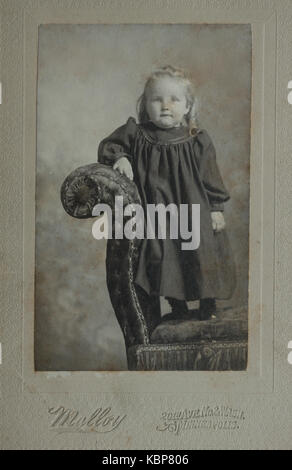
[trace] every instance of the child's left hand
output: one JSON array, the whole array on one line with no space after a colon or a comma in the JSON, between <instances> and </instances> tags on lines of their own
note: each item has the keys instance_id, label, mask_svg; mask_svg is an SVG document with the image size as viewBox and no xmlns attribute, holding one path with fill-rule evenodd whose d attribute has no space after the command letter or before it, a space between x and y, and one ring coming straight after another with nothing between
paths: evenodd
<instances>
[{"instance_id":1,"label":"child's left hand","mask_svg":"<svg viewBox=\"0 0 292 470\"><path fill-rule=\"evenodd\" d=\"M223 230L225 227L225 220L222 212L220 211L213 211L215 212L211 212L212 225L213 229L215 232L219 232Z\"/></svg>"}]
</instances>

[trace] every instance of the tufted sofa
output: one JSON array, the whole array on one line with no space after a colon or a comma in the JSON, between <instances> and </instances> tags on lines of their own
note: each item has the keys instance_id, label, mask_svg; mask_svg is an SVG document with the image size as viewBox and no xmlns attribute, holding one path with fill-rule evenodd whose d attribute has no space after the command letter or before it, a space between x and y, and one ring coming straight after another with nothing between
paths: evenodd
<instances>
[{"instance_id":1,"label":"tufted sofa","mask_svg":"<svg viewBox=\"0 0 292 470\"><path fill-rule=\"evenodd\" d=\"M159 300L148 296L134 281L139 254L139 246L141 241L137 239L131 240L125 239L117 240L113 238L107 241L106 272L108 289L113 308L124 337L129 370L245 370L247 365L247 308L227 309L220 311L216 320L197 321L197 310L190 310L188 314L175 317L170 313L161 317ZM108 166L98 163L94 163L77 168L65 180L61 188L61 199L64 209L70 216L81 219L91 217L94 206L99 203L107 203L114 213L115 196L123 196L123 204L140 203L140 198L135 184Z\"/></svg>"}]
</instances>

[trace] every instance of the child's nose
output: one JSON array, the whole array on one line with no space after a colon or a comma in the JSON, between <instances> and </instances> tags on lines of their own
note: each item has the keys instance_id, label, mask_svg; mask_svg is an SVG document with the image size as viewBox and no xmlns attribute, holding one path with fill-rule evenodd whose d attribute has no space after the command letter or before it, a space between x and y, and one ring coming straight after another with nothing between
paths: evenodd
<instances>
[{"instance_id":1,"label":"child's nose","mask_svg":"<svg viewBox=\"0 0 292 470\"><path fill-rule=\"evenodd\" d=\"M162 108L165 109L169 109L169 101L167 100L168 101L163 101L162 104Z\"/></svg>"}]
</instances>

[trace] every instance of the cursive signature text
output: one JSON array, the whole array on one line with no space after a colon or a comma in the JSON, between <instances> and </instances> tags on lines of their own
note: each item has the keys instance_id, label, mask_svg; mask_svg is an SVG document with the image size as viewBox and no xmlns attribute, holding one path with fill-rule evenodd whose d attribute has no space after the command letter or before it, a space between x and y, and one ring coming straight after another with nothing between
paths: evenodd
<instances>
[{"instance_id":1,"label":"cursive signature text","mask_svg":"<svg viewBox=\"0 0 292 470\"><path fill-rule=\"evenodd\" d=\"M71 432L69 433L77 432L84 433L88 432L105 433L111 432L118 428L125 419L127 415L117 415L113 414L111 407L103 408L101 407L88 414L82 414L77 410L66 408L62 406L57 407L48 408L48 412L52 419L50 424L50 428L59 432Z\"/></svg>"}]
</instances>

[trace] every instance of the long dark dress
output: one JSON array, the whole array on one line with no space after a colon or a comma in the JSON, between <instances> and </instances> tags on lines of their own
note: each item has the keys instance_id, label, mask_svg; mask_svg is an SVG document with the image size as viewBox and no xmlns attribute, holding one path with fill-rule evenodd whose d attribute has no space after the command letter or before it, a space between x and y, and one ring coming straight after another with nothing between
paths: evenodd
<instances>
[{"instance_id":1,"label":"long dark dress","mask_svg":"<svg viewBox=\"0 0 292 470\"><path fill-rule=\"evenodd\" d=\"M146 204L189 204L200 204L200 246L194 250L181 250L181 240L165 239L143 240L135 282L139 285L150 295L170 297L178 299L191 300L206 298L226 299L231 297L235 286L235 269L232 255L225 229L218 233L213 232L210 211L223 211L223 203L229 199L229 195L224 185L217 166L215 150L208 133L204 130L198 130L195 136L190 136L187 128L183 126L169 129L160 129L150 122L146 124L137 124L134 118L129 118L126 124L120 127L100 143L98 151L98 160L102 163L112 165L122 156L126 156L132 165L134 176L141 198L144 211L146 211Z\"/></svg>"}]
</instances>

